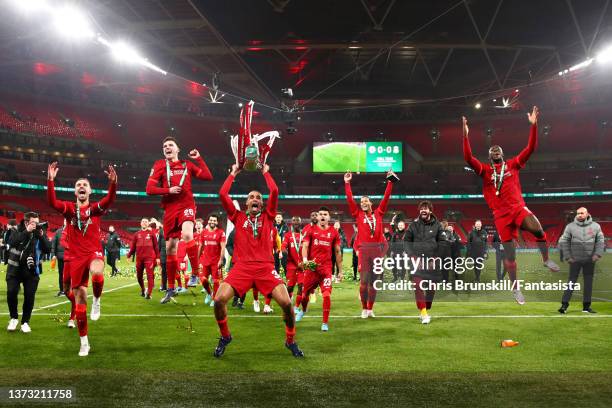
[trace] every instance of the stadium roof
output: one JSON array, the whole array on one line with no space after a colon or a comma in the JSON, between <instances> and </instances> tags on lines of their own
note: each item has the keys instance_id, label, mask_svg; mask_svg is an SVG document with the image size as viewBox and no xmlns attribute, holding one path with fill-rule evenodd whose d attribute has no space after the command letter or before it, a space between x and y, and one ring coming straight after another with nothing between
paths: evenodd
<instances>
[{"instance_id":1,"label":"stadium roof","mask_svg":"<svg viewBox=\"0 0 612 408\"><path fill-rule=\"evenodd\" d=\"M328 111L335 119L379 115L378 119L403 119L437 117L455 113L483 98L510 97L513 89L540 83L560 71L593 56L600 47L612 41L612 8L609 0L574 1L474 0L399 1L395 0L313 0L307 1L275 0L214 2L201 0L87 0L80 3L95 22L97 29L110 38L127 39L160 67L183 78L195 81L190 89L150 73L136 81L126 73L118 74L116 65L93 47L67 47L53 41L44 24L34 29L4 10L0 35L3 52L0 75L21 75L23 66L39 61L65 67L67 78L87 72L96 77L105 77L103 84L106 88L125 93L142 91L144 81L147 92L168 94L173 97L207 97L213 81L222 91L246 97L271 106ZM293 88L294 98L289 98L281 89ZM353 109L381 105L386 109ZM205 83L206 89L195 89Z\"/></svg>"}]
</instances>

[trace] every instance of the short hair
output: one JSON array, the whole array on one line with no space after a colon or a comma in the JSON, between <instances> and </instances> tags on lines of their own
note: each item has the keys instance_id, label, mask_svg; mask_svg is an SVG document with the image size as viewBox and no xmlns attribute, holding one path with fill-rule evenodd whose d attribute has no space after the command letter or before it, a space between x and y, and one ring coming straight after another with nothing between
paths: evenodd
<instances>
[{"instance_id":1,"label":"short hair","mask_svg":"<svg viewBox=\"0 0 612 408\"><path fill-rule=\"evenodd\" d=\"M26 212L24 215L24 220L28 221L32 218L39 218L39 214L35 212Z\"/></svg>"},{"instance_id":2,"label":"short hair","mask_svg":"<svg viewBox=\"0 0 612 408\"><path fill-rule=\"evenodd\" d=\"M163 139L162 144L162 145L166 143L167 141L171 141L175 143L178 148L179 146L179 144L176 138L172 136L167 136Z\"/></svg>"},{"instance_id":3,"label":"short hair","mask_svg":"<svg viewBox=\"0 0 612 408\"><path fill-rule=\"evenodd\" d=\"M9 220L7 225L12 226L17 226L17 222L16 219L11 219Z\"/></svg>"},{"instance_id":4,"label":"short hair","mask_svg":"<svg viewBox=\"0 0 612 408\"><path fill-rule=\"evenodd\" d=\"M325 206L321 206L318 210L318 212L323 211L325 211L329 213L330 212L329 208Z\"/></svg>"},{"instance_id":5,"label":"short hair","mask_svg":"<svg viewBox=\"0 0 612 408\"><path fill-rule=\"evenodd\" d=\"M208 215L208 218L214 217L214 219L215 217L218 222L219 220L219 215L215 213L212 213Z\"/></svg>"},{"instance_id":6,"label":"short hair","mask_svg":"<svg viewBox=\"0 0 612 408\"><path fill-rule=\"evenodd\" d=\"M426 200L419 202L418 207L419 210L424 207L428 208L429 210L433 212L433 205L430 201Z\"/></svg>"},{"instance_id":7,"label":"short hair","mask_svg":"<svg viewBox=\"0 0 612 408\"><path fill-rule=\"evenodd\" d=\"M86 177L79 177L75 182L75 184L82 180L83 180L87 181L90 186L91 186L91 184L90 180Z\"/></svg>"},{"instance_id":8,"label":"short hair","mask_svg":"<svg viewBox=\"0 0 612 408\"><path fill-rule=\"evenodd\" d=\"M475 225L477 222L481 222L482 225L482 221L480 219L476 219L474 223Z\"/></svg>"}]
</instances>

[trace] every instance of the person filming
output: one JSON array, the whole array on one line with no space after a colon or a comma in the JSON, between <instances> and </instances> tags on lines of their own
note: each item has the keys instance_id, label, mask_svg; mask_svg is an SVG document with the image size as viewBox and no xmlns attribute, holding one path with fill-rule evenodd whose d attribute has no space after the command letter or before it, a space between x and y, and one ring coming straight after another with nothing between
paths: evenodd
<instances>
[{"instance_id":1,"label":"person filming","mask_svg":"<svg viewBox=\"0 0 612 408\"><path fill-rule=\"evenodd\" d=\"M31 314L34 306L35 296L38 287L42 255L50 253L50 245L44 234L44 227L46 223L40 223L38 214L33 212L26 212L22 224L11 235L8 243L10 247L8 258L7 277L7 299L10 315L10 319L7 330L11 332L17 330L18 320L18 293L22 284L24 291L23 309L20 330L24 333L30 333L31 329L29 325Z\"/></svg>"}]
</instances>

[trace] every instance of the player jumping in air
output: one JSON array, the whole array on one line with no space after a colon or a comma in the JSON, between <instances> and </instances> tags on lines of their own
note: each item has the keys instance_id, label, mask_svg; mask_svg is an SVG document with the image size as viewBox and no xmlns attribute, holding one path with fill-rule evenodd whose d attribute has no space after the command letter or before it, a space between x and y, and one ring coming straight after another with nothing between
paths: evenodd
<instances>
[{"instance_id":1,"label":"player jumping in air","mask_svg":"<svg viewBox=\"0 0 612 408\"><path fill-rule=\"evenodd\" d=\"M154 283L154 271L155 265L160 265L160 257L158 243L155 233L149 227L149 222L148 218L141 219L141 230L134 234L127 258L135 257L137 278L141 291L141 296L148 300L151 299ZM143 272L146 271L147 281L147 288L145 292Z\"/></svg>"},{"instance_id":2,"label":"player jumping in air","mask_svg":"<svg viewBox=\"0 0 612 408\"><path fill-rule=\"evenodd\" d=\"M314 261L316 265L314 270L307 269L304 273L304 294L301 304L302 308L296 316L296 321L300 321L307 310L309 300L309 296L317 287L321 287L321 292L323 299L323 319L321 330L326 332L329 330L328 326L329 316L331 308L331 301L333 266L332 261L333 254L335 253L336 264L338 268L338 279L342 281L342 254L340 246L340 236L337 230L329 225L330 214L328 207L321 207L319 211L319 221L318 225L311 227L305 237L302 248L302 265L306 265L310 261Z\"/></svg>"},{"instance_id":3,"label":"player jumping in air","mask_svg":"<svg viewBox=\"0 0 612 408\"><path fill-rule=\"evenodd\" d=\"M163 142L163 153L165 158L154 163L146 188L147 195L162 195L162 205L164 209L163 228L167 251L166 266L168 286L166 294L160 303L167 303L175 294L175 282L178 266L177 255L177 245L180 238L185 242L187 255L193 268L198 266L198 247L194 237L194 225L196 214L196 208L192 190L192 176L201 180L212 180L212 175L197 149L189 151L189 158L195 161L197 165L189 161L178 160L180 150L176 140L172 137L166 137Z\"/></svg>"},{"instance_id":4,"label":"player jumping in air","mask_svg":"<svg viewBox=\"0 0 612 408\"><path fill-rule=\"evenodd\" d=\"M225 251L226 242L226 238L224 230L218 227L219 220L217 214L211 214L208 219L207 226L202 230L199 237L201 248L200 264L202 267L199 277L202 285L207 292L205 299L205 304L210 304L211 308L215 304L212 300L219 287L222 277L223 255ZM212 275L213 281L213 287L212 296L211 298L209 280Z\"/></svg>"},{"instance_id":5,"label":"player jumping in air","mask_svg":"<svg viewBox=\"0 0 612 408\"><path fill-rule=\"evenodd\" d=\"M357 238L354 244L354 248L357 252L359 263L358 267L360 274L360 296L362 307L361 318L375 317L373 310L376 296L376 290L374 286L375 275L373 273L373 266L374 258L384 256L388 245L383 232L383 217L386 212L389 199L391 195L393 183L389 180L386 186L384 196L378 207L374 211L372 202L368 196L361 196L359 207L354 201L350 183L353 175L348 171L344 176L346 197L351 215L355 218L357 226ZM394 172L388 171L387 176L395 176Z\"/></svg>"},{"instance_id":6,"label":"player jumping in air","mask_svg":"<svg viewBox=\"0 0 612 408\"><path fill-rule=\"evenodd\" d=\"M281 247L282 255L287 258L286 278L289 296L291 299L295 287L297 284L297 294L296 298L294 312L298 312L298 306L301 304L304 273L301 262L301 250L305 235L302 230L300 217L294 216L290 227L290 231L285 234Z\"/></svg>"},{"instance_id":7,"label":"player jumping in air","mask_svg":"<svg viewBox=\"0 0 612 408\"><path fill-rule=\"evenodd\" d=\"M233 265L226 279L221 284L215 296L214 312L221 334L218 344L214 352L214 357L221 357L232 338L227 322L227 303L236 293L241 296L254 286L266 296L271 295L283 310L286 338L285 345L295 357L303 357L303 353L295 342L295 316L285 284L275 269L273 253L275 232L274 219L277 212L278 188L269 172L269 165L262 166L262 172L269 190L269 197L265 209L262 194L258 191L252 191L248 194L245 212L236 209L229 195L230 188L240 170L234 163L230 174L222 186L219 193L222 204L230 220L235 226Z\"/></svg>"},{"instance_id":8,"label":"player jumping in air","mask_svg":"<svg viewBox=\"0 0 612 408\"><path fill-rule=\"evenodd\" d=\"M486 164L480 161L473 156L468 137L469 130L466 117L462 117L463 127L463 144L464 158L467 163L483 180L483 192L485 200L493 213L495 225L505 249L504 266L512 283L517 279L516 250L514 241L518 238L518 228L530 232L535 236L545 266L554 272L559 272L559 267L548 256L547 237L538 219L525 205L522 195L519 173L537 146L537 122L539 114L538 108L534 106L532 112L527 114L531 127L527 146L518 155L507 161L505 160L502 148L496 144L489 148L489 159L490 163ZM525 304L525 299L519 288L514 288L513 294L518 304Z\"/></svg>"},{"instance_id":9,"label":"player jumping in air","mask_svg":"<svg viewBox=\"0 0 612 408\"><path fill-rule=\"evenodd\" d=\"M117 175L113 166L109 165L107 173L109 180L108 194L101 200L95 203L90 203L89 199L92 191L89 180L82 178L78 179L75 184L75 191L76 201L72 202L57 200L55 190L54 180L59 170L58 163L54 162L48 166L47 197L49 205L62 214L66 220L65 239L65 270L69 271L71 291L66 292L69 299L75 303L75 312L81 345L78 356L88 356L90 349L88 338L87 307L87 290L90 272L92 276L93 300L91 312L91 319L95 321L100 318L100 300L104 283L104 261L100 238L100 218L113 203L116 195Z\"/></svg>"}]
</instances>

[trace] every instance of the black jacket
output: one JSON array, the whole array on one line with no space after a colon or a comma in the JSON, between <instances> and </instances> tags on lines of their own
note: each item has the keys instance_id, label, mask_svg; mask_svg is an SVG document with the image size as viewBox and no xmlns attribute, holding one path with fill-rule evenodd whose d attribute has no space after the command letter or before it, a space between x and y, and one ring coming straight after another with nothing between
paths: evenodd
<instances>
[{"instance_id":1,"label":"black jacket","mask_svg":"<svg viewBox=\"0 0 612 408\"><path fill-rule=\"evenodd\" d=\"M42 272L42 254L50 254L50 242L44 232L38 233L38 231L28 232L22 223L16 231L11 232L8 243L10 247L8 257L7 277L10 275L40 275ZM31 267L28 265L27 260L30 256L37 262Z\"/></svg>"},{"instance_id":2,"label":"black jacket","mask_svg":"<svg viewBox=\"0 0 612 408\"><path fill-rule=\"evenodd\" d=\"M470 233L468 237L468 245L467 249L468 251L468 255L472 257L480 257L484 255L486 251L487 245L487 241L488 233L483 229L479 230L473 229Z\"/></svg>"},{"instance_id":3,"label":"black jacket","mask_svg":"<svg viewBox=\"0 0 612 408\"><path fill-rule=\"evenodd\" d=\"M61 244L61 237L64 230L64 227L60 227L62 228L57 229L53 238L51 242L51 255L57 257L57 259L62 260L64 259L64 248Z\"/></svg>"},{"instance_id":4,"label":"black jacket","mask_svg":"<svg viewBox=\"0 0 612 408\"><path fill-rule=\"evenodd\" d=\"M451 234L449 230L448 232L448 238L450 243L451 251L451 257L455 258L460 257L461 253L462 244L461 239L457 232L455 231L454 230Z\"/></svg>"},{"instance_id":5,"label":"black jacket","mask_svg":"<svg viewBox=\"0 0 612 408\"><path fill-rule=\"evenodd\" d=\"M430 220L427 222L423 221L420 217L414 220L409 226L407 232L406 241L409 242L408 251L409 255L418 257L422 256L429 257L433 257L438 256L439 246L439 242L444 239L443 234L444 231L441 225L436 218L434 214L431 214Z\"/></svg>"},{"instance_id":6,"label":"black jacket","mask_svg":"<svg viewBox=\"0 0 612 408\"><path fill-rule=\"evenodd\" d=\"M116 232L111 232L113 233L109 233L105 246L107 253L114 253L118 254L120 252L121 244L120 238Z\"/></svg>"}]
</instances>

